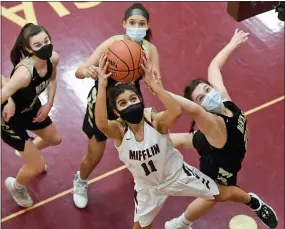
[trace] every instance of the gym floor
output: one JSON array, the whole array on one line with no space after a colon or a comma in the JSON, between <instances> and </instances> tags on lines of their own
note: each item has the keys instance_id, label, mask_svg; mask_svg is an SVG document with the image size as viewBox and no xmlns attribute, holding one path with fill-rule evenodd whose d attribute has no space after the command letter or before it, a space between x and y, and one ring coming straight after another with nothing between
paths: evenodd
<instances>
[{"instance_id":1,"label":"gym floor","mask_svg":"<svg viewBox=\"0 0 285 229\"><path fill-rule=\"evenodd\" d=\"M49 167L48 173L41 176L28 187L29 192L36 204L31 208L22 210L15 204L4 185L4 180L9 176L15 176L24 161L14 155L14 150L2 142L2 178L1 182L2 222L2 229L60 229L64 228L77 229L91 228L96 229L121 229L132 228L134 208L133 193L133 179L119 160L113 143L109 141L102 161L90 177L89 194L89 203L87 209L79 210L74 206L71 192L73 177L79 167L87 146L87 139L81 130L87 99L87 95L94 82L90 79L78 80L74 75L77 68L103 40L113 35L124 33L121 23L126 8L132 4L131 2L105 2L101 3L89 2L80 3L66 2L2 2L1 64L3 76L8 77L12 69L9 59L9 52L25 20L43 25L49 30L55 49L60 55L60 62L57 75L58 85L55 103L50 115L63 137L63 142L58 146L42 150ZM227 2L144 2L151 14L151 27L153 31L153 43L157 46L160 56L162 76L165 88L175 93L182 94L185 85L196 77L206 77L207 68L211 60L230 39L237 27L250 32L249 43L235 52L223 69L224 81L234 102L247 112L249 125L249 147L239 178L239 185L246 190L258 194L275 209L279 219L279 229L284 229L284 22L278 21L276 14L272 11L238 23L226 13ZM209 214L199 220L193 225L195 229L227 229L231 218L237 215L244 214L254 218L260 228L265 228L256 217L246 206L230 203L218 204ZM179 215L193 199L189 197L170 197L154 223L153 229L162 229L166 221ZM151 95L142 82L142 89L146 104L161 109L159 101ZM172 132L188 131L191 122L185 116L172 128ZM198 166L197 152L181 150L188 164ZM42 101L46 100L45 96L41 96Z\"/></svg>"}]
</instances>

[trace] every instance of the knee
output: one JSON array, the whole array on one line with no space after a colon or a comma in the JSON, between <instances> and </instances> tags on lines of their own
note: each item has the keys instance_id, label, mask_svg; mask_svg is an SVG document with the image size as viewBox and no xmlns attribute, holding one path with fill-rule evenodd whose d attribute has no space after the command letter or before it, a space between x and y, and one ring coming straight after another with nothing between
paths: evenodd
<instances>
[{"instance_id":1,"label":"knee","mask_svg":"<svg viewBox=\"0 0 285 229\"><path fill-rule=\"evenodd\" d=\"M224 202L229 200L231 196L231 191L229 187L225 186L226 187L221 186L217 186L219 187L219 193L220 191L219 195L214 196L215 200L215 201L220 202Z\"/></svg>"},{"instance_id":2,"label":"knee","mask_svg":"<svg viewBox=\"0 0 285 229\"><path fill-rule=\"evenodd\" d=\"M50 144L54 146L59 145L62 141L62 136L61 135L57 133L57 134L52 137L49 142L50 142Z\"/></svg>"},{"instance_id":3,"label":"knee","mask_svg":"<svg viewBox=\"0 0 285 229\"><path fill-rule=\"evenodd\" d=\"M43 158L40 159L40 160L36 162L29 166L32 166L36 173L39 174L45 171L46 169L46 164Z\"/></svg>"}]
</instances>

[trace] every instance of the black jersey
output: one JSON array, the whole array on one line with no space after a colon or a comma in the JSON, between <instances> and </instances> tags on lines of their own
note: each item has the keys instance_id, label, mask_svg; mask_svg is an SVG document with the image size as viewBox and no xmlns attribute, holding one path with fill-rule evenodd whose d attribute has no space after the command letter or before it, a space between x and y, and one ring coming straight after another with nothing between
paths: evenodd
<instances>
[{"instance_id":1,"label":"black jersey","mask_svg":"<svg viewBox=\"0 0 285 229\"><path fill-rule=\"evenodd\" d=\"M18 67L22 65L27 67L30 71L32 75L31 81L30 81L29 85L23 88L19 89L16 93L12 95L12 98L15 103L16 109L16 114L24 113L30 110L32 110L38 97L47 87L50 81L53 69L52 64L50 60L51 59L47 60L47 73L42 77L39 75L32 61L28 56L27 58L20 62L13 70L11 74L11 77L13 77L13 74L17 68Z\"/></svg>"},{"instance_id":2,"label":"black jersey","mask_svg":"<svg viewBox=\"0 0 285 229\"><path fill-rule=\"evenodd\" d=\"M234 103L230 101L224 102L224 106L228 109L232 111L233 115L232 117L228 117L220 114L216 114L223 118L226 125L227 133L227 141L225 145L222 149L218 149L209 144L204 134L199 130L194 134L193 139L193 144L196 149L201 156L200 160L200 164L201 168L213 165L214 167L221 168L231 173L237 173L241 169L241 165L245 155L247 147L247 119L243 113Z\"/></svg>"}]
</instances>

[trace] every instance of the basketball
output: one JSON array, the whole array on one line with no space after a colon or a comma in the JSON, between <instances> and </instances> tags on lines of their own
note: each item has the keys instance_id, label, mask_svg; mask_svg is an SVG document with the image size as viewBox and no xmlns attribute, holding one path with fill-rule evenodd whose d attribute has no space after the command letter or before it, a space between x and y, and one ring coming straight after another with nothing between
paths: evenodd
<instances>
[{"instance_id":1,"label":"basketball","mask_svg":"<svg viewBox=\"0 0 285 229\"><path fill-rule=\"evenodd\" d=\"M143 71L141 65L143 61L142 57L145 55L142 48L136 43L132 41L128 40L118 40L111 44L108 48L105 53L106 57L109 62L109 65L107 71L112 73L111 78L119 82L128 83L137 79L142 75Z\"/></svg>"}]
</instances>

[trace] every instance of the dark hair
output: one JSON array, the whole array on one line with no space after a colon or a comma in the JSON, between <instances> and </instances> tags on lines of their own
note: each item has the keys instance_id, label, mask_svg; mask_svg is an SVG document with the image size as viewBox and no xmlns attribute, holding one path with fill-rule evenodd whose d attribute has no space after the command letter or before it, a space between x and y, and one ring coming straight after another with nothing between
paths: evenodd
<instances>
[{"instance_id":1,"label":"dark hair","mask_svg":"<svg viewBox=\"0 0 285 229\"><path fill-rule=\"evenodd\" d=\"M189 85L185 87L184 92L184 97L192 101L193 101L192 96L193 92L197 86L201 83L204 83L209 85L212 86L209 81L206 80L201 78L200 78L193 80Z\"/></svg>"},{"instance_id":2,"label":"dark hair","mask_svg":"<svg viewBox=\"0 0 285 229\"><path fill-rule=\"evenodd\" d=\"M43 26L32 24L34 23L27 23L21 30L12 49L10 53L10 59L14 67L20 62L22 58L27 56L31 55L25 48L25 47L30 48L30 38L34 36L43 31L46 32L50 40L51 40L51 38L47 30Z\"/></svg>"},{"instance_id":3,"label":"dark hair","mask_svg":"<svg viewBox=\"0 0 285 229\"><path fill-rule=\"evenodd\" d=\"M109 108L112 110L114 110L118 111L116 104L116 100L118 97L120 95L126 91L127 90L133 91L140 99L143 103L143 100L141 96L139 94L136 88L133 84L125 84L121 83L123 84L118 84L115 86L110 88L108 91L107 95Z\"/></svg>"},{"instance_id":4,"label":"dark hair","mask_svg":"<svg viewBox=\"0 0 285 229\"><path fill-rule=\"evenodd\" d=\"M146 19L149 24L150 16L149 12L142 4L138 3L136 3L134 4L128 8L125 12L124 19L124 21L127 21L128 18L133 15L132 12L134 9L141 9L139 10L143 11L143 15ZM146 35L144 39L148 41L150 41L152 36L152 32L150 28L149 28L146 33Z\"/></svg>"}]
</instances>

